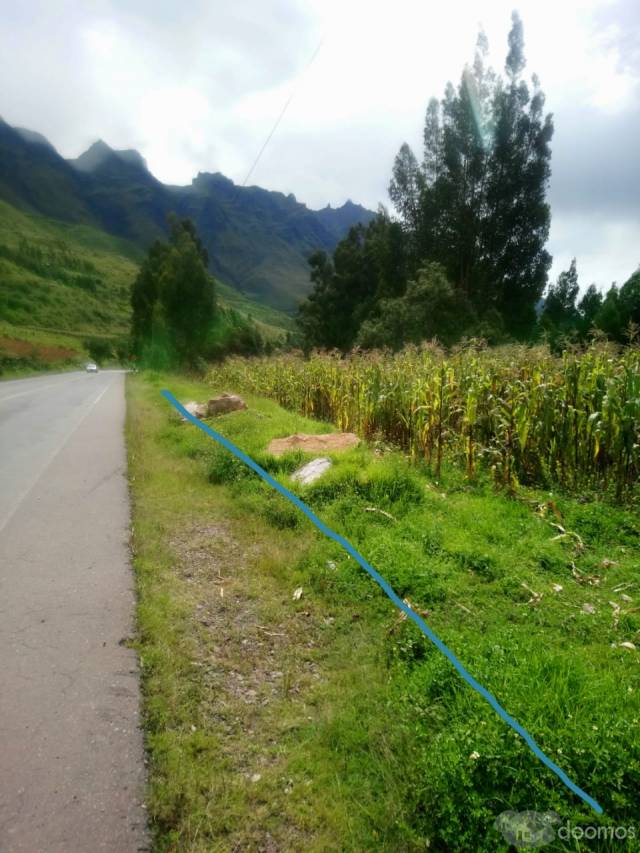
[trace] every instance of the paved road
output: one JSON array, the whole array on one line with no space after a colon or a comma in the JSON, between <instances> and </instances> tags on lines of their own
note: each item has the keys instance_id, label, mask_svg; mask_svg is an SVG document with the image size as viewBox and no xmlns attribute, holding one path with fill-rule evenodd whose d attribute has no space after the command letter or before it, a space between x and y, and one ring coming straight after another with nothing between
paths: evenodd
<instances>
[{"instance_id":1,"label":"paved road","mask_svg":"<svg viewBox=\"0 0 640 853\"><path fill-rule=\"evenodd\" d=\"M120 642L132 632L134 593L127 545L129 518L124 441L124 374L109 370L96 375L75 373L0 383L0 853L121 853L149 849L142 803L144 776L142 738L138 725L139 691L136 655Z\"/></svg>"}]
</instances>

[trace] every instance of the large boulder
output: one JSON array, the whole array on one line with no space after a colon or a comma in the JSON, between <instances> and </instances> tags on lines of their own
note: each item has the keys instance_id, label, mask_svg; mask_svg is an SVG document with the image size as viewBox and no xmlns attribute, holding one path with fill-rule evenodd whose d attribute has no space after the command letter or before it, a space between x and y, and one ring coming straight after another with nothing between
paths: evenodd
<instances>
[{"instance_id":1,"label":"large boulder","mask_svg":"<svg viewBox=\"0 0 640 853\"><path fill-rule=\"evenodd\" d=\"M357 435L350 433L332 433L315 435L303 434L297 434L282 438L272 439L267 448L267 452L275 456L279 456L290 450L300 450L304 452L332 452L350 449L358 444L360 440Z\"/></svg>"},{"instance_id":2,"label":"large boulder","mask_svg":"<svg viewBox=\"0 0 640 853\"><path fill-rule=\"evenodd\" d=\"M237 395L224 393L220 396L209 400L207 404L207 412L208 416L213 416L239 410L247 409L246 403Z\"/></svg>"},{"instance_id":3,"label":"large boulder","mask_svg":"<svg viewBox=\"0 0 640 853\"><path fill-rule=\"evenodd\" d=\"M332 463L330 459L325 457L315 459L301 467L291 475L292 480L299 482L305 485L312 483L320 477L331 467Z\"/></svg>"}]
</instances>

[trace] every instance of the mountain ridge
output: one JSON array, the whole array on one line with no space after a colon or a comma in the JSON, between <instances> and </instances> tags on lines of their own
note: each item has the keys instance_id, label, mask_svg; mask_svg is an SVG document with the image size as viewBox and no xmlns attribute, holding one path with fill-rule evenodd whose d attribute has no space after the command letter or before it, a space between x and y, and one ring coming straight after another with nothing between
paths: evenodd
<instances>
[{"instance_id":1,"label":"mountain ridge","mask_svg":"<svg viewBox=\"0 0 640 853\"><path fill-rule=\"evenodd\" d=\"M193 219L211 258L211 272L250 298L290 313L310 289L307 258L317 248L330 252L353 224L369 221L376 214L350 201L339 207L309 208L292 195L255 186L241 187L219 172L199 172L188 186L164 185L150 172L144 158L134 149L115 150L99 139L77 158L64 159L45 137L35 131L13 128L0 118L0 198L20 208L59 220L88 224L131 241L143 249L167 234L167 216L170 212Z\"/></svg>"}]
</instances>

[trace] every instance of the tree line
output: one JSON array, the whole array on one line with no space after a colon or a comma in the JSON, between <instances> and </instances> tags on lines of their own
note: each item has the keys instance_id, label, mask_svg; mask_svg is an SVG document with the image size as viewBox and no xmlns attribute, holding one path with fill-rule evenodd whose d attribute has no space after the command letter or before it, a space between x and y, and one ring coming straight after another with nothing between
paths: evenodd
<instances>
[{"instance_id":1,"label":"tree line","mask_svg":"<svg viewBox=\"0 0 640 853\"><path fill-rule=\"evenodd\" d=\"M540 330L554 348L568 342L585 340L597 329L612 340L623 343L636 341L640 329L640 266L620 288L614 282L604 295L592 283L578 300L580 291L576 259L574 258L568 270L561 273L556 282L549 286L540 319Z\"/></svg>"},{"instance_id":2,"label":"tree line","mask_svg":"<svg viewBox=\"0 0 640 853\"><path fill-rule=\"evenodd\" d=\"M603 299L593 286L576 306L577 290L571 297L575 267L562 275L549 291L541 320L542 300L552 259L545 247L550 228L550 209L547 200L553 130L552 116L544 112L545 98L535 73L527 83L523 75L525 64L523 26L517 12L513 14L503 75L488 67L488 42L483 32L479 36L472 65L464 68L458 87L447 84L442 100L430 99L425 116L422 153L419 159L405 142L394 161L388 193L397 215L392 217L382 205L372 223L353 227L331 256L319 251L310 256L312 291L299 308L298 323L307 348L398 347L436 337L446 346L463 337L481 336L493 344L505 339L528 340L544 331L558 338L563 334L581 335L597 321L605 331L619 337L628 314L628 291L612 289Z\"/></svg>"}]
</instances>

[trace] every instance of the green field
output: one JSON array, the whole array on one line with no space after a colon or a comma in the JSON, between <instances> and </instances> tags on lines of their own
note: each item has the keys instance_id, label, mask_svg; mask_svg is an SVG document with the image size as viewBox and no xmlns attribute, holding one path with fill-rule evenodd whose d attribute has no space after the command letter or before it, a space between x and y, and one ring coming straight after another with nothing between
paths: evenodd
<instances>
[{"instance_id":1,"label":"green field","mask_svg":"<svg viewBox=\"0 0 640 853\"><path fill-rule=\"evenodd\" d=\"M354 430L365 438L379 438L403 449L416 461L424 461L437 480L445 458L460 464L471 483L478 471L491 472L496 485L512 493L521 484L568 490L581 494L606 495L618 501L636 501L640 467L640 348L599 343L553 355L546 346L507 346L491 348L473 341L448 353L434 345L407 348L395 354L356 352L345 358L315 352L309 360L293 354L259 360L230 359L213 373L214 378L272 397L287 408L334 422L341 430Z\"/></svg>"},{"instance_id":2,"label":"green field","mask_svg":"<svg viewBox=\"0 0 640 853\"><path fill-rule=\"evenodd\" d=\"M283 409L275 402L247 393L248 410L217 418L212 425L303 498L328 526L345 536L370 561L561 768L604 807L604 816L596 815L539 762L516 735L337 545L322 537L299 512L192 425L181 423L159 392L166 386L180 399L205 399L215 391L245 391L226 374L213 370L209 385L157 374L129 378L128 437L139 611L138 648L143 666L146 734L150 760L149 812L158 850L210 851L257 850L508 851L493 823L504 810L555 811L562 821L606 831L635 824L640 786L640 710L638 669L640 569L640 529L637 513L588 494L572 497L560 489L496 489L489 470L468 481L464 468L445 455L437 481L425 462L412 461L380 439L335 457L332 470L311 487L295 487L288 475L304 458L298 452L275 460L264 451L270 438L298 432L329 431L331 426ZM546 850L634 850L633 841L566 842L556 839Z\"/></svg>"}]
</instances>

